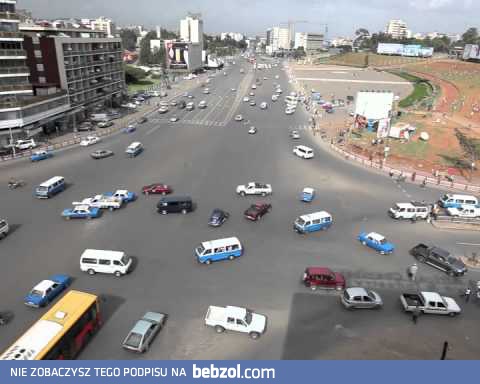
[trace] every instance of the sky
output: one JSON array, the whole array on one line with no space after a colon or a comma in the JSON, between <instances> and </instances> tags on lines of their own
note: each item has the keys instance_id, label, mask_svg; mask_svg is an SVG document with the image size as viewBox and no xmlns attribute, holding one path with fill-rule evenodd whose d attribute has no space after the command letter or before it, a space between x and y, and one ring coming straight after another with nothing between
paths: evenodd
<instances>
[{"instance_id":1,"label":"sky","mask_svg":"<svg viewBox=\"0 0 480 384\"><path fill-rule=\"evenodd\" d=\"M150 27L157 25L173 30L179 30L179 20L189 12L200 12L204 21L204 29L205 33L238 32L245 33L249 35L264 34L267 28L292 20L307 22L296 24L296 31L324 33L325 28L324 24L328 24L328 37L345 36L353 36L356 29L363 27L373 33L384 29L389 19L403 19L413 32L426 32L463 33L468 27L477 27L478 16L480 12L480 0L222 0L17 0L17 7L31 11L34 17L50 19L55 18L95 18L99 16L106 16L116 21L118 26L133 25L142 25Z\"/></svg>"}]
</instances>

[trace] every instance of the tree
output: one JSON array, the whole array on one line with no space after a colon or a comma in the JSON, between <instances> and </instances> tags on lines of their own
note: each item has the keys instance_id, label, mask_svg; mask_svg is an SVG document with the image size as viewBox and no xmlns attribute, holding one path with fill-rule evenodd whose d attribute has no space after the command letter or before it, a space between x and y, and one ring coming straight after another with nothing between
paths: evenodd
<instances>
[{"instance_id":1,"label":"tree","mask_svg":"<svg viewBox=\"0 0 480 384\"><path fill-rule=\"evenodd\" d=\"M125 80L127 84L133 83L137 83L141 80L145 78L148 74L143 70L139 68L129 65L125 65Z\"/></svg>"},{"instance_id":2,"label":"tree","mask_svg":"<svg viewBox=\"0 0 480 384\"><path fill-rule=\"evenodd\" d=\"M465 157L471 167L472 172L477 160L480 159L480 139L477 139L467 136L457 128L455 130L455 135L461 148L462 148Z\"/></svg>"},{"instance_id":3,"label":"tree","mask_svg":"<svg viewBox=\"0 0 480 384\"><path fill-rule=\"evenodd\" d=\"M462 39L463 43L468 44L474 44L478 43L479 39L478 31L477 28L471 27L462 35Z\"/></svg>"},{"instance_id":4,"label":"tree","mask_svg":"<svg viewBox=\"0 0 480 384\"><path fill-rule=\"evenodd\" d=\"M120 36L122 40L122 44L123 48L130 51L134 51L136 47L137 35L135 31L130 29L122 29L120 33Z\"/></svg>"}]
</instances>

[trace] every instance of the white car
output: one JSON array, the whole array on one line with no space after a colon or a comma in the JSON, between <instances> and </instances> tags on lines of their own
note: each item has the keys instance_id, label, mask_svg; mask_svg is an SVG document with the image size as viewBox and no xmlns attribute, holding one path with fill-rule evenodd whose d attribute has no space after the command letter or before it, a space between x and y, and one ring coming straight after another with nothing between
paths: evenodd
<instances>
[{"instance_id":1,"label":"white car","mask_svg":"<svg viewBox=\"0 0 480 384\"><path fill-rule=\"evenodd\" d=\"M249 96L254 97L255 95L255 93L254 92L251 92L250 91Z\"/></svg>"},{"instance_id":2,"label":"white car","mask_svg":"<svg viewBox=\"0 0 480 384\"><path fill-rule=\"evenodd\" d=\"M15 144L15 147L20 150L24 150L31 149L35 148L37 145L33 139L28 139L30 140L17 140Z\"/></svg>"},{"instance_id":3,"label":"white car","mask_svg":"<svg viewBox=\"0 0 480 384\"><path fill-rule=\"evenodd\" d=\"M268 108L268 104L266 102L262 102L260 105L260 109L264 110Z\"/></svg>"},{"instance_id":4,"label":"white car","mask_svg":"<svg viewBox=\"0 0 480 384\"><path fill-rule=\"evenodd\" d=\"M235 117L235 121L242 121L243 120L243 116L241 115L236 115Z\"/></svg>"},{"instance_id":5,"label":"white car","mask_svg":"<svg viewBox=\"0 0 480 384\"><path fill-rule=\"evenodd\" d=\"M292 132L291 130L290 137L292 139L300 139L300 136L298 131L294 130Z\"/></svg>"},{"instance_id":6,"label":"white car","mask_svg":"<svg viewBox=\"0 0 480 384\"><path fill-rule=\"evenodd\" d=\"M448 215L456 217L473 218L480 218L480 208L479 208L474 205L468 206L470 205L466 205L459 208L447 208L446 210L448 214Z\"/></svg>"},{"instance_id":7,"label":"white car","mask_svg":"<svg viewBox=\"0 0 480 384\"><path fill-rule=\"evenodd\" d=\"M279 79L279 75L275 75L275 79ZM276 66L276 65L275 64L275 66Z\"/></svg>"},{"instance_id":8,"label":"white car","mask_svg":"<svg viewBox=\"0 0 480 384\"><path fill-rule=\"evenodd\" d=\"M177 116L173 116L170 118L170 122L175 122L179 121L179 118Z\"/></svg>"},{"instance_id":9,"label":"white car","mask_svg":"<svg viewBox=\"0 0 480 384\"><path fill-rule=\"evenodd\" d=\"M248 309L239 307L231 306L222 307L214 306L210 306L205 317L205 323L206 325L214 328L217 333L222 333L228 330L239 332L246 333L253 339L257 339L265 332L267 324L267 320L266 316L255 313Z\"/></svg>"},{"instance_id":10,"label":"white car","mask_svg":"<svg viewBox=\"0 0 480 384\"><path fill-rule=\"evenodd\" d=\"M295 147L294 146L293 153L297 156L305 159L309 159L314 157L314 154L313 149L303 145L299 145Z\"/></svg>"},{"instance_id":11,"label":"white car","mask_svg":"<svg viewBox=\"0 0 480 384\"><path fill-rule=\"evenodd\" d=\"M234 92L236 91L236 88L231 88L231 91Z\"/></svg>"},{"instance_id":12,"label":"white car","mask_svg":"<svg viewBox=\"0 0 480 384\"><path fill-rule=\"evenodd\" d=\"M80 146L88 146L93 145L99 142L100 142L100 138L96 136L88 136L84 138L83 138L80 143Z\"/></svg>"},{"instance_id":13,"label":"white car","mask_svg":"<svg viewBox=\"0 0 480 384\"><path fill-rule=\"evenodd\" d=\"M256 101L255 100L251 100L249 103L250 106L255 106L256 105Z\"/></svg>"},{"instance_id":14,"label":"white car","mask_svg":"<svg viewBox=\"0 0 480 384\"><path fill-rule=\"evenodd\" d=\"M282 92L281 88L278 88L276 91L277 94L282 94L283 90Z\"/></svg>"},{"instance_id":15,"label":"white car","mask_svg":"<svg viewBox=\"0 0 480 384\"><path fill-rule=\"evenodd\" d=\"M245 96L243 99L244 102L249 102L250 100L248 96Z\"/></svg>"},{"instance_id":16,"label":"white car","mask_svg":"<svg viewBox=\"0 0 480 384\"><path fill-rule=\"evenodd\" d=\"M257 132L257 130L255 126L251 126L248 132L250 134L256 134Z\"/></svg>"},{"instance_id":17,"label":"white car","mask_svg":"<svg viewBox=\"0 0 480 384\"><path fill-rule=\"evenodd\" d=\"M111 211L121 208L123 202L122 198L110 196L98 195L88 198L84 199L80 202L74 202L72 203L74 206L85 205L96 208L104 209L108 209Z\"/></svg>"},{"instance_id":18,"label":"white car","mask_svg":"<svg viewBox=\"0 0 480 384\"><path fill-rule=\"evenodd\" d=\"M238 185L236 189L236 193L242 196L251 195L263 195L261 196L271 195L273 191L271 186L270 184L266 184L255 182L250 182L246 185Z\"/></svg>"},{"instance_id":19,"label":"white car","mask_svg":"<svg viewBox=\"0 0 480 384\"><path fill-rule=\"evenodd\" d=\"M278 95L274 94L276 95L272 95L271 99L274 103L275 102L278 100Z\"/></svg>"},{"instance_id":20,"label":"white car","mask_svg":"<svg viewBox=\"0 0 480 384\"><path fill-rule=\"evenodd\" d=\"M293 108L289 108L285 109L285 114L290 115L294 114L295 113L295 109Z\"/></svg>"}]
</instances>

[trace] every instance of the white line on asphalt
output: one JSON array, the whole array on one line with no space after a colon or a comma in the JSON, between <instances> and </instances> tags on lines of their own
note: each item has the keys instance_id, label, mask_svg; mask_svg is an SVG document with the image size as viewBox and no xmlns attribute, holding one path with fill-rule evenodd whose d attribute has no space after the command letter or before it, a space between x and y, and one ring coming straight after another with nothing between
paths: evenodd
<instances>
[{"instance_id":1,"label":"white line on asphalt","mask_svg":"<svg viewBox=\"0 0 480 384\"><path fill-rule=\"evenodd\" d=\"M305 78L299 77L295 79L298 81L308 81L329 82L333 82L356 83L363 83L374 84L397 85L403 85L408 86L412 85L408 82L398 81L389 81L367 80L361 80L345 79L341 79L319 78Z\"/></svg>"}]
</instances>

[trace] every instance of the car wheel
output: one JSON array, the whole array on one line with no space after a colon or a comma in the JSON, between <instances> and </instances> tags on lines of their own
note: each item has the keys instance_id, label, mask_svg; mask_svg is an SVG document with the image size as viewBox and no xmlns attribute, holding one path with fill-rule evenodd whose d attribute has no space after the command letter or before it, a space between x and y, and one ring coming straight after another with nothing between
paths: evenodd
<instances>
[{"instance_id":1,"label":"car wheel","mask_svg":"<svg viewBox=\"0 0 480 384\"><path fill-rule=\"evenodd\" d=\"M336 290L339 291L340 291L344 288L341 286L336 286Z\"/></svg>"},{"instance_id":2,"label":"car wheel","mask_svg":"<svg viewBox=\"0 0 480 384\"><path fill-rule=\"evenodd\" d=\"M166 209L165 211L164 209L162 212L163 215L166 215L167 213Z\"/></svg>"},{"instance_id":3,"label":"car wheel","mask_svg":"<svg viewBox=\"0 0 480 384\"><path fill-rule=\"evenodd\" d=\"M317 286L316 288L316 285L312 285L311 283L310 288L312 290L316 290Z\"/></svg>"},{"instance_id":4,"label":"car wheel","mask_svg":"<svg viewBox=\"0 0 480 384\"><path fill-rule=\"evenodd\" d=\"M147 197L149 195L149 191L146 191L144 192Z\"/></svg>"},{"instance_id":5,"label":"car wheel","mask_svg":"<svg viewBox=\"0 0 480 384\"><path fill-rule=\"evenodd\" d=\"M419 256L418 259L419 262L425 263L426 260L424 256Z\"/></svg>"},{"instance_id":6,"label":"car wheel","mask_svg":"<svg viewBox=\"0 0 480 384\"><path fill-rule=\"evenodd\" d=\"M121 277L122 275L120 271L115 271L114 275L117 277Z\"/></svg>"},{"instance_id":7,"label":"car wheel","mask_svg":"<svg viewBox=\"0 0 480 384\"><path fill-rule=\"evenodd\" d=\"M88 269L87 273L90 275L94 275L95 273L96 272L92 269Z\"/></svg>"},{"instance_id":8,"label":"car wheel","mask_svg":"<svg viewBox=\"0 0 480 384\"><path fill-rule=\"evenodd\" d=\"M455 272L453 271L448 271L447 274L448 276L452 277L456 276Z\"/></svg>"},{"instance_id":9,"label":"car wheel","mask_svg":"<svg viewBox=\"0 0 480 384\"><path fill-rule=\"evenodd\" d=\"M367 245L366 241L362 241L362 244L366 246Z\"/></svg>"},{"instance_id":10,"label":"car wheel","mask_svg":"<svg viewBox=\"0 0 480 384\"><path fill-rule=\"evenodd\" d=\"M224 328L221 326L217 326L219 325L215 326L215 329L216 333L221 333L225 332L225 328Z\"/></svg>"},{"instance_id":11,"label":"car wheel","mask_svg":"<svg viewBox=\"0 0 480 384\"><path fill-rule=\"evenodd\" d=\"M457 316L458 313L454 312L450 312L449 315L450 317L454 317Z\"/></svg>"},{"instance_id":12,"label":"car wheel","mask_svg":"<svg viewBox=\"0 0 480 384\"><path fill-rule=\"evenodd\" d=\"M168 194L164 191L160 194L164 195Z\"/></svg>"},{"instance_id":13,"label":"car wheel","mask_svg":"<svg viewBox=\"0 0 480 384\"><path fill-rule=\"evenodd\" d=\"M70 220L72 218L70 216L66 216L65 218L66 220Z\"/></svg>"},{"instance_id":14,"label":"car wheel","mask_svg":"<svg viewBox=\"0 0 480 384\"><path fill-rule=\"evenodd\" d=\"M109 211L113 212L114 211L114 207L112 206L113 207L109 207Z\"/></svg>"},{"instance_id":15,"label":"car wheel","mask_svg":"<svg viewBox=\"0 0 480 384\"><path fill-rule=\"evenodd\" d=\"M251 338L255 340L259 338L260 336L261 335L257 332L251 332L249 335Z\"/></svg>"},{"instance_id":16,"label":"car wheel","mask_svg":"<svg viewBox=\"0 0 480 384\"><path fill-rule=\"evenodd\" d=\"M243 191L240 193L242 197L245 197L246 193Z\"/></svg>"},{"instance_id":17,"label":"car wheel","mask_svg":"<svg viewBox=\"0 0 480 384\"><path fill-rule=\"evenodd\" d=\"M209 259L207 260L206 260L205 264L210 265L211 264L211 260Z\"/></svg>"},{"instance_id":18,"label":"car wheel","mask_svg":"<svg viewBox=\"0 0 480 384\"><path fill-rule=\"evenodd\" d=\"M262 197L265 197L266 195L266 193L264 191L262 194Z\"/></svg>"},{"instance_id":19,"label":"car wheel","mask_svg":"<svg viewBox=\"0 0 480 384\"><path fill-rule=\"evenodd\" d=\"M183 215L187 214L187 210L186 209L182 209L182 214L185 214Z\"/></svg>"},{"instance_id":20,"label":"car wheel","mask_svg":"<svg viewBox=\"0 0 480 384\"><path fill-rule=\"evenodd\" d=\"M380 251L381 256L382 255L385 255L385 251Z\"/></svg>"},{"instance_id":21,"label":"car wheel","mask_svg":"<svg viewBox=\"0 0 480 384\"><path fill-rule=\"evenodd\" d=\"M229 260L234 260L235 258L235 256L231 255L227 258L229 258Z\"/></svg>"}]
</instances>

